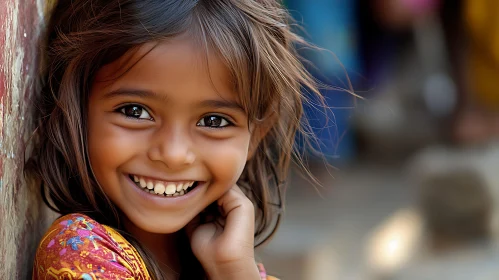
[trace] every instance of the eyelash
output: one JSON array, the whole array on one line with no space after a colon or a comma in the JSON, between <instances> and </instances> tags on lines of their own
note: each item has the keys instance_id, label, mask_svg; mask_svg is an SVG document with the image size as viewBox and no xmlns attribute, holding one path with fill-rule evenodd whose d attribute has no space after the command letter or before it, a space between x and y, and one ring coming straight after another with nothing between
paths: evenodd
<instances>
[{"instance_id":1,"label":"eyelash","mask_svg":"<svg viewBox=\"0 0 499 280\"><path fill-rule=\"evenodd\" d=\"M151 117L149 112L148 109L141 105L137 104L126 104L116 109L115 111L123 115L127 118L129 119L140 120L149 120L154 121L154 118ZM235 124L226 117L215 114L204 115L201 119L200 118L196 124L196 126L205 127L212 129L222 129L233 125ZM221 119L221 123L225 122L227 123L222 126L212 126L200 125L201 122L205 122L207 117L216 117ZM127 115L125 109L128 107L135 107L141 110L140 113L141 113L138 117L132 116ZM140 118L144 112L148 114L151 118Z\"/></svg>"},{"instance_id":2,"label":"eyelash","mask_svg":"<svg viewBox=\"0 0 499 280\"><path fill-rule=\"evenodd\" d=\"M227 127L232 126L235 124L229 120L228 119L228 118L215 114L210 114L202 117L196 124L196 126L205 127L212 129L223 129ZM220 118L222 123L223 123L225 120L226 124L222 126L213 126L200 125L200 123L209 117L215 117Z\"/></svg>"},{"instance_id":3,"label":"eyelash","mask_svg":"<svg viewBox=\"0 0 499 280\"><path fill-rule=\"evenodd\" d=\"M153 121L154 119L150 114L148 110L148 109L141 105L137 104L126 104L116 109L116 113L117 112L125 116L125 117L129 119L140 120L149 120ZM131 107L135 107L141 110L141 114L137 117L135 116L131 116L127 115L125 109ZM148 118L140 118L144 112L150 117Z\"/></svg>"}]
</instances>

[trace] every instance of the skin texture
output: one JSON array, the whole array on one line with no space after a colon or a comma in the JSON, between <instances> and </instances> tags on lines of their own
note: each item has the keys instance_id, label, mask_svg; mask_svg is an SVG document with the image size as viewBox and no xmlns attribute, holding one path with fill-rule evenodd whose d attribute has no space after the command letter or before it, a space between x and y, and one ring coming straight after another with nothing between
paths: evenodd
<instances>
[{"instance_id":1,"label":"skin texture","mask_svg":"<svg viewBox=\"0 0 499 280\"><path fill-rule=\"evenodd\" d=\"M147 44L99 70L90 94L88 110L88 148L92 168L97 180L109 198L126 216L125 224L128 230L163 263L175 269L174 233L188 225L193 251L211 278L221 279L245 275L242 279L258 279L253 254L254 211L252 204L235 184L242 172L249 155L251 136L246 114L238 104L237 95L232 88L228 71L216 55L208 53L185 34L163 42ZM183 197L164 197L146 193L135 185L129 178L129 173L166 181L201 181L200 185ZM212 224L198 225L196 216L216 200L225 216L223 228ZM212 116L224 127L208 127L208 116Z\"/></svg>"}]
</instances>

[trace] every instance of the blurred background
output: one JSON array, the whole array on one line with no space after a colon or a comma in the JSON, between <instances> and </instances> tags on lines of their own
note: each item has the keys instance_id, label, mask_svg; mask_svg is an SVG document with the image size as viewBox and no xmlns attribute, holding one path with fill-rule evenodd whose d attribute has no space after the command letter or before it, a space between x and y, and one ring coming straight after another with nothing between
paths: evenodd
<instances>
[{"instance_id":1,"label":"blurred background","mask_svg":"<svg viewBox=\"0 0 499 280\"><path fill-rule=\"evenodd\" d=\"M284 219L272 242L258 250L259 254L271 274L286 280L305 279L309 280L468 279L499 279L499 252L497 248L499 233L499 146L497 141L499 134L499 33L499 1L486 0L286 0L286 4L298 24L303 27L302 34L306 39L325 50L301 50L301 54L315 66L309 69L318 80L337 89L322 89L329 110L318 110L312 106L306 108L308 118L319 141L313 146L325 156L319 156L310 149L305 150L310 168L320 182L319 186L309 183L295 167L288 181Z\"/></svg>"}]
</instances>

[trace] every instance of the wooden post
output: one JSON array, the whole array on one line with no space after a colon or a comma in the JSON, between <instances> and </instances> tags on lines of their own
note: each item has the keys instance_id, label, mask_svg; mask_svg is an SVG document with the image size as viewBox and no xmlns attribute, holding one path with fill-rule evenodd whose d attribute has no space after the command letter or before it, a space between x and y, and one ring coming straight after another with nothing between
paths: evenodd
<instances>
[{"instance_id":1,"label":"wooden post","mask_svg":"<svg viewBox=\"0 0 499 280\"><path fill-rule=\"evenodd\" d=\"M47 212L41 202L39 191L37 187L27 183L23 176L23 164L26 157L25 153L29 138L33 131L33 124L30 114L32 105L30 101L37 88L37 77L39 69L39 38L44 34L44 15L49 1L41 0L0 0L0 7L0 279L30 279L31 275L34 251L45 226L43 222Z\"/></svg>"}]
</instances>

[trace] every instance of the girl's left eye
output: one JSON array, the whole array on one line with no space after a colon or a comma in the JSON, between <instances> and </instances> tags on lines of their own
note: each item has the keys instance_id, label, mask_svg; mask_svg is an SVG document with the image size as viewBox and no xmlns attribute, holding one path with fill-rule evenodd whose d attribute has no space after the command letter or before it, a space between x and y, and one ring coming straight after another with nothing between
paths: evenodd
<instances>
[{"instance_id":1,"label":"girl's left eye","mask_svg":"<svg viewBox=\"0 0 499 280\"><path fill-rule=\"evenodd\" d=\"M152 120L152 118L149 113L143 106L132 104L128 105L126 105L120 108L119 109L119 113L120 112L124 115L129 118L142 119Z\"/></svg>"},{"instance_id":2,"label":"girl's left eye","mask_svg":"<svg viewBox=\"0 0 499 280\"><path fill-rule=\"evenodd\" d=\"M214 115L210 115L204 117L198 121L197 126L203 126L213 128L220 128L228 126L232 124L233 123L229 122L226 118L220 116Z\"/></svg>"}]
</instances>

